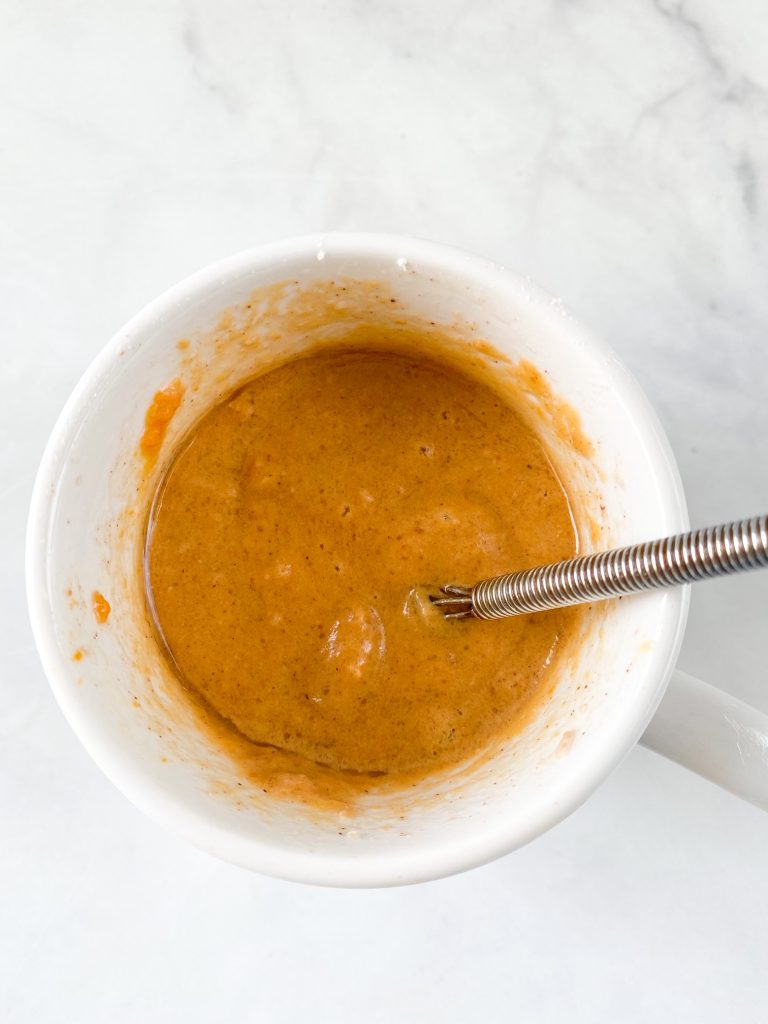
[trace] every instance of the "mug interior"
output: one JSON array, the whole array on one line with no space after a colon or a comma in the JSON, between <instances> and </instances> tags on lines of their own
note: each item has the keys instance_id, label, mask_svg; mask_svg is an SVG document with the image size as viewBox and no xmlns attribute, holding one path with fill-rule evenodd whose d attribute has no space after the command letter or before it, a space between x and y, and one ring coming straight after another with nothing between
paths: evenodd
<instances>
[{"instance_id":1,"label":"mug interior","mask_svg":"<svg viewBox=\"0 0 768 1024\"><path fill-rule=\"evenodd\" d=\"M236 761L216 745L180 692L147 627L138 562L148 499L175 443L208 406L264 367L345 335L351 326L388 317L393 332L413 320L434 326L491 373L515 373L523 406L569 489L584 550L627 543L684 530L687 520L678 474L657 420L637 387L609 350L590 338L554 301L518 277L475 257L426 243L383 236L330 236L289 242L242 254L196 275L156 301L119 333L86 374L62 414L44 458L35 488L28 541L28 590L35 635L55 694L82 743L121 790L149 815L225 859L277 876L340 886L394 884L433 878L483 862L525 843L577 807L638 739L662 695L681 637L688 595L681 589L601 604L583 618L582 632L558 666L555 690L523 729L489 759L432 777L416 789L372 796L351 819L335 809L315 810L263 793L243 776ZM153 394L179 378L186 393L150 472L136 450ZM106 626L94 622L92 593L104 593L113 608Z\"/></svg>"}]
</instances>

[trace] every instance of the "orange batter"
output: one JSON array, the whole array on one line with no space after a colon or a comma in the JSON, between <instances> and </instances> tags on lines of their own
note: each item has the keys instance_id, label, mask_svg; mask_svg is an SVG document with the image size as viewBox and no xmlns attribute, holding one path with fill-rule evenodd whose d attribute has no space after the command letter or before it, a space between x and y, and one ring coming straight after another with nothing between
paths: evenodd
<instances>
[{"instance_id":1,"label":"orange batter","mask_svg":"<svg viewBox=\"0 0 768 1024\"><path fill-rule=\"evenodd\" d=\"M257 377L206 414L181 446L155 497L148 527L145 570L154 621L180 679L244 736L340 772L418 775L460 761L511 730L544 686L561 638L577 613L570 610L496 622L446 622L426 597L442 582L464 582L576 554L576 539L567 497L541 445L504 397L490 386L430 357L383 351L339 349L308 355Z\"/></svg>"}]
</instances>

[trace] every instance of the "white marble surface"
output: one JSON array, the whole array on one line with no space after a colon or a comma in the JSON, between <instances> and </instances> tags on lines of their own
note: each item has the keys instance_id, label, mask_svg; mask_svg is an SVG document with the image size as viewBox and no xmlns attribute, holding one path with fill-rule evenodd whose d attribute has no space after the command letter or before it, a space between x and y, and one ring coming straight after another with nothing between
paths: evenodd
<instances>
[{"instance_id":1,"label":"white marble surface","mask_svg":"<svg viewBox=\"0 0 768 1024\"><path fill-rule=\"evenodd\" d=\"M480 871L399 892L322 891L266 880L210 859L143 819L105 780L83 752L53 702L32 644L21 584L24 520L35 465L60 406L84 367L116 328L155 294L202 264L241 248L288 234L331 229L389 229L459 244L529 272L610 341L638 376L658 408L680 462L695 523L768 510L768 13L762 0L507 0L406 2L237 0L114 3L5 0L0 7L0 643L0 1019L14 1022L339 1021L631 1022L764 1020L768 988L768 816L639 749L580 812L534 845ZM768 709L767 576L710 584L696 591L681 666Z\"/></svg>"}]
</instances>

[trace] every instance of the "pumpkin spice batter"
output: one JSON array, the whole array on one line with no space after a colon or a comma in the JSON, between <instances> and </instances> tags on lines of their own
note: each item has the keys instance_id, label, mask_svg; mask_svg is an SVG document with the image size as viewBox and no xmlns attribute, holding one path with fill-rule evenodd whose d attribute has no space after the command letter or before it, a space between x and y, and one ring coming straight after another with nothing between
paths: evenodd
<instances>
[{"instance_id":1,"label":"pumpkin spice batter","mask_svg":"<svg viewBox=\"0 0 768 1024\"><path fill-rule=\"evenodd\" d=\"M257 377L206 414L183 443L156 493L147 531L145 577L154 624L181 681L253 743L282 750L338 772L389 776L426 774L478 752L521 722L537 696L547 692L546 680L561 639L577 612L566 610L495 622L450 623L431 606L427 594L442 582L464 582L576 554L577 541L566 494L542 446L503 396L490 386L433 357L387 351L339 349L308 355Z\"/></svg>"}]
</instances>

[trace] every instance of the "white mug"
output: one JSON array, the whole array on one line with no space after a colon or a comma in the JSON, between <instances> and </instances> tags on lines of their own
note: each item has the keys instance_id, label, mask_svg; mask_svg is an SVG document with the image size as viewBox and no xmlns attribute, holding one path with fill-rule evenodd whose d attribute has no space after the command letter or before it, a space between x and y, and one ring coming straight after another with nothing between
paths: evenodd
<instances>
[{"instance_id":1,"label":"white mug","mask_svg":"<svg viewBox=\"0 0 768 1024\"><path fill-rule=\"evenodd\" d=\"M568 450L554 412L539 409L542 441L557 453L569 487L590 495L598 528L594 544L617 545L673 534L689 526L678 470L653 408L611 351L572 320L555 301L527 281L483 259L435 244L389 235L341 234L281 242L236 255L196 274L161 296L123 328L88 369L63 410L45 452L34 489L27 540L27 589L34 635L54 695L83 744L114 784L146 814L215 855L263 873L303 882L347 886L393 885L432 879L487 862L532 840L577 808L639 741L768 808L768 717L713 688L673 670L684 632L689 594L685 587L604 603L602 613L589 616L576 656L559 668L555 690L524 729L487 762L430 780L396 798L380 797L348 819L256 792L170 691L166 664L146 631L136 555L143 530L144 470L135 450L153 394L180 376L188 390L162 451L166 452L208 403L254 371L260 359L301 349L313 328L281 325L284 292L263 305L252 324L260 343L244 336L237 314L282 281L299 293L325 280L374 281L397 301L395 306L426 321L462 325L467 338L480 337L516 364L527 359L576 414L593 450L589 460ZM94 620L91 594L106 594L113 608L105 626Z\"/></svg>"}]
</instances>

